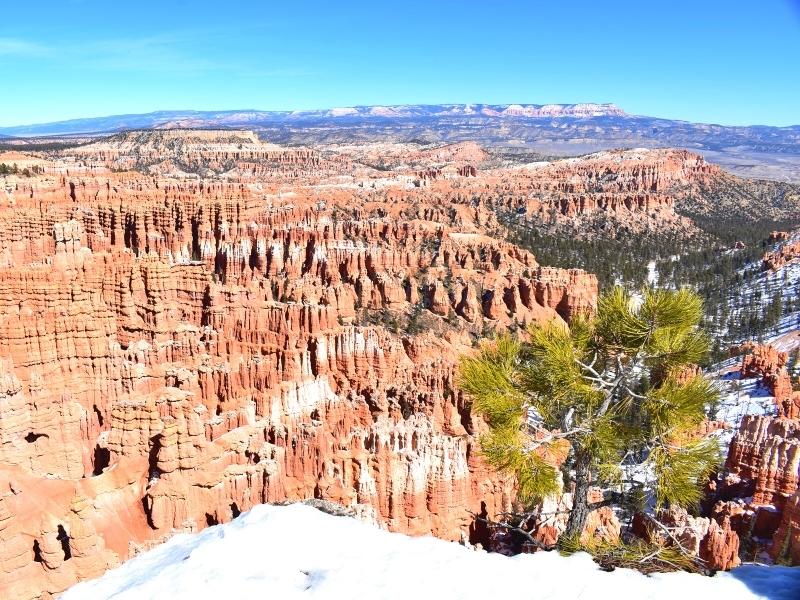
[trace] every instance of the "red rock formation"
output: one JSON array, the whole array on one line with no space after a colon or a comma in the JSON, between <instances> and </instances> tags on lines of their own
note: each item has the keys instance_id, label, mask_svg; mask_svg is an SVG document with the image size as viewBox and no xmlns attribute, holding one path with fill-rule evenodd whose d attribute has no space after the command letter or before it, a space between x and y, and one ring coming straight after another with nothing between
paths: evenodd
<instances>
[{"instance_id":1,"label":"red rock formation","mask_svg":"<svg viewBox=\"0 0 800 600\"><path fill-rule=\"evenodd\" d=\"M319 188L317 171L302 179L317 159L242 141L245 156L217 134L163 137L143 145L143 156L160 159L168 142L181 147L167 156L207 167L251 160L291 185L291 190L247 183L262 176L251 173L229 183L151 178L135 174L32 178L0 213L0 595L29 598L58 593L76 580L92 576L177 531L191 531L228 519L260 502L317 497L344 503L393 530L459 539L473 523L470 511L493 515L512 506L513 486L482 463L476 442L483 425L454 384L456 361L488 327L565 319L594 309L598 280L582 271L542 268L531 254L483 233L494 217L487 209L429 196L430 190L394 188L389 201L369 187ZM111 146L84 147L84 161L122 162L136 134L125 134ZM597 530L613 526L609 515L598 515ZM416 317L425 327L410 327Z\"/></svg>"},{"instance_id":2,"label":"red rock formation","mask_svg":"<svg viewBox=\"0 0 800 600\"><path fill-rule=\"evenodd\" d=\"M442 173L441 169L436 169L430 168L424 170L416 171L414 175L415 175L415 180L414 182L417 187L425 186L429 182L437 179L442 177Z\"/></svg>"},{"instance_id":3,"label":"red rock formation","mask_svg":"<svg viewBox=\"0 0 800 600\"><path fill-rule=\"evenodd\" d=\"M112 168L145 168L154 173L188 174L199 171L228 172L233 169L241 176L254 175L264 178L279 172L285 177L290 176L298 169L318 169L321 165L320 155L313 150L302 148L285 148L275 145L261 142L253 131L222 130L163 130L159 131L135 131L125 132L97 142L68 150L69 155L88 162L98 163Z\"/></svg>"},{"instance_id":4,"label":"red rock formation","mask_svg":"<svg viewBox=\"0 0 800 600\"><path fill-rule=\"evenodd\" d=\"M764 255L762 262L762 266L764 270L771 270L776 271L795 259L800 258L800 241L793 242L784 244L774 251L768 252Z\"/></svg>"},{"instance_id":5,"label":"red rock formation","mask_svg":"<svg viewBox=\"0 0 800 600\"><path fill-rule=\"evenodd\" d=\"M472 165L465 165L458 168L457 172L459 176L466 177L477 177L477 169Z\"/></svg>"},{"instance_id":6,"label":"red rock formation","mask_svg":"<svg viewBox=\"0 0 800 600\"><path fill-rule=\"evenodd\" d=\"M557 232L562 231L587 237L598 235L596 219L603 219L603 235L611 235L616 231L644 232L653 229L677 231L691 235L698 232L691 222L675 212L676 201L724 176L718 167L706 163L701 156L684 151L639 149L619 152L602 152L577 159L566 159L548 163L534 163L513 168L481 169L476 176L459 180L458 188L448 181L431 183L430 190L461 203L483 206Z\"/></svg>"},{"instance_id":7,"label":"red rock formation","mask_svg":"<svg viewBox=\"0 0 800 600\"><path fill-rule=\"evenodd\" d=\"M731 527L730 518L725 514L719 522L713 518L693 517L680 507L658 511L655 518L669 531L669 535L650 521L637 514L634 519L634 532L641 537L665 545L671 545L677 543L687 552L702 559L707 568L713 570L729 570L739 565L739 537Z\"/></svg>"},{"instance_id":8,"label":"red rock formation","mask_svg":"<svg viewBox=\"0 0 800 600\"><path fill-rule=\"evenodd\" d=\"M774 560L784 562L793 565L800 565L800 491L796 491L785 503L781 522L773 537L770 553Z\"/></svg>"},{"instance_id":9,"label":"red rock formation","mask_svg":"<svg viewBox=\"0 0 800 600\"><path fill-rule=\"evenodd\" d=\"M792 520L796 518L794 500L800 477L800 393L792 391L791 381L786 368L787 354L770 347L750 343L732 350L737 354L744 354L740 371L742 377L761 377L762 383L776 399L777 417L748 415L743 418L737 432L731 441L725 466L727 473L725 480L714 486L710 496L721 501L714 508L714 514L730 516L736 530L761 538L775 537L770 552L776 556L786 544L793 544ZM728 502L734 498L741 498L736 502ZM789 552L790 561L793 555Z\"/></svg>"},{"instance_id":10,"label":"red rock formation","mask_svg":"<svg viewBox=\"0 0 800 600\"><path fill-rule=\"evenodd\" d=\"M729 570L740 565L739 552L739 538L737 534L731 527L730 518L724 517L721 523L713 519L709 520L709 528L700 545L700 557L708 568L716 570Z\"/></svg>"},{"instance_id":11,"label":"red rock formation","mask_svg":"<svg viewBox=\"0 0 800 600\"><path fill-rule=\"evenodd\" d=\"M617 153L601 152L578 161L572 160L557 161L531 173L541 198L553 193L556 207L562 215L571 216L598 209L611 212L621 211L626 213L671 208L674 204L674 198L669 193L678 187L695 183L718 173L718 168L707 163L698 155L684 151L643 149Z\"/></svg>"},{"instance_id":12,"label":"red rock formation","mask_svg":"<svg viewBox=\"0 0 800 600\"><path fill-rule=\"evenodd\" d=\"M779 416L790 418L800 418L800 392L793 392L791 378L786 367L788 356L787 352L780 352L768 345L747 344L738 349L740 353L747 352L743 359L740 372L742 377L761 377L763 384L774 398Z\"/></svg>"},{"instance_id":13,"label":"red rock formation","mask_svg":"<svg viewBox=\"0 0 800 600\"><path fill-rule=\"evenodd\" d=\"M800 419L800 391L793 391L789 397L785 395L783 399L779 401L778 411L780 416L796 420Z\"/></svg>"},{"instance_id":14,"label":"red rock formation","mask_svg":"<svg viewBox=\"0 0 800 600\"><path fill-rule=\"evenodd\" d=\"M740 370L742 377L762 377L779 373L785 366L789 355L785 352L780 352L770 345L750 345L748 353L744 356Z\"/></svg>"},{"instance_id":15,"label":"red rock formation","mask_svg":"<svg viewBox=\"0 0 800 600\"><path fill-rule=\"evenodd\" d=\"M768 241L770 244L788 240L789 238L789 233L784 231L772 231L769 236Z\"/></svg>"},{"instance_id":16,"label":"red rock formation","mask_svg":"<svg viewBox=\"0 0 800 600\"><path fill-rule=\"evenodd\" d=\"M592 511L588 514L586 523L581 538L582 542L586 543L588 539L595 538L611 542L615 542L620 539L621 527L620 522L610 507L602 507Z\"/></svg>"},{"instance_id":17,"label":"red rock formation","mask_svg":"<svg viewBox=\"0 0 800 600\"><path fill-rule=\"evenodd\" d=\"M787 498L797 489L800 463L800 423L794 419L747 415L743 419L739 429L731 443L725 467L733 473L751 482L753 486L753 502L757 504L772 504L781 509Z\"/></svg>"},{"instance_id":18,"label":"red rock formation","mask_svg":"<svg viewBox=\"0 0 800 600\"><path fill-rule=\"evenodd\" d=\"M729 423L722 421L712 421L705 419L698 427L695 435L699 438L704 438L716 431L729 429L732 427Z\"/></svg>"}]
</instances>

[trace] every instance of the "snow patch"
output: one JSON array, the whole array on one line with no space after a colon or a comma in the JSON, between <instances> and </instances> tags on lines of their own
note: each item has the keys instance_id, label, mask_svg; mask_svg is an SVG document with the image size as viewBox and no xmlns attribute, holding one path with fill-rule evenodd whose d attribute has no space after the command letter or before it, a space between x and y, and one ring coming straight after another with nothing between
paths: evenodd
<instances>
[{"instance_id":1,"label":"snow patch","mask_svg":"<svg viewBox=\"0 0 800 600\"><path fill-rule=\"evenodd\" d=\"M648 284L655 286L658 284L659 278L656 261L652 260L647 263L647 280Z\"/></svg>"},{"instance_id":2,"label":"snow patch","mask_svg":"<svg viewBox=\"0 0 800 600\"><path fill-rule=\"evenodd\" d=\"M751 599L768 597L774 600L793 599L800 583L800 568L748 566L710 578L681 572L646 576L632 570L618 569L610 573L602 571L585 552L565 558L554 552L510 557L478 551L430 537L414 538L381 530L350 518L333 516L300 504L287 506L259 505L228 524L210 527L197 534L179 534L157 548L141 554L96 580L76 584L61 596L62 600L122 600L224 598L335 599L366 600L425 598L454 598L463 599L510 598L546 600L569 600L586 597L595 600L700 598Z\"/></svg>"},{"instance_id":3,"label":"snow patch","mask_svg":"<svg viewBox=\"0 0 800 600\"><path fill-rule=\"evenodd\" d=\"M331 109L327 114L332 117L337 117L353 115L357 115L359 111L355 108L351 107L339 107Z\"/></svg>"}]
</instances>

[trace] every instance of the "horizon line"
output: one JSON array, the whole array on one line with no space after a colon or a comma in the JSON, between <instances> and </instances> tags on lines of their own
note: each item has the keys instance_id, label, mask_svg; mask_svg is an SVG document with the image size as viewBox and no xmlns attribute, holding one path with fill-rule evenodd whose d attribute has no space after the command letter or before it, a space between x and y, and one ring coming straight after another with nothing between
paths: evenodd
<instances>
[{"instance_id":1,"label":"horizon line","mask_svg":"<svg viewBox=\"0 0 800 600\"><path fill-rule=\"evenodd\" d=\"M725 127L764 127L780 129L798 127L800 123L793 123L785 125L767 125L759 123L737 124L710 123L680 118L663 117L654 115L629 113L614 102L584 102L551 102L543 103L521 102L499 103L471 102L434 102L383 104L355 104L303 109L224 108L218 109L196 109L192 108L172 109L158 109L141 112L124 112L41 121L10 125L0 125L0 131L59 125L86 121L130 117L145 117L165 113L194 113L198 114L219 113L258 113L284 115L311 113L341 109L380 108L427 107L459 106L506 107L517 105L523 107L538 107L555 106L564 107L586 105L602 107L612 107L622 112L622 118L650 118L701 125ZM43 136L101 133L107 130L97 131L77 131L58 134L37 134ZM350 115L331 115L332 118L342 118ZM26 134L17 134L21 137L26 137ZM531 118L548 118L546 117L527 117Z\"/></svg>"}]
</instances>

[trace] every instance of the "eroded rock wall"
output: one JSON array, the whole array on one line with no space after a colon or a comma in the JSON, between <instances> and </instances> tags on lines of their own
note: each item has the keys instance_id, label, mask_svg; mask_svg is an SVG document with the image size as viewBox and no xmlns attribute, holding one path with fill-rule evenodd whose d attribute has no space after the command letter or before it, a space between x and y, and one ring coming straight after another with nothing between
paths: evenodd
<instances>
[{"instance_id":1,"label":"eroded rock wall","mask_svg":"<svg viewBox=\"0 0 800 600\"><path fill-rule=\"evenodd\" d=\"M0 592L19 598L48 597L179 531L190 531L228 520L257 503L316 497L343 503L392 530L457 539L469 533L473 512L492 515L512 507L513 485L487 468L476 449L483 426L455 384L457 358L495 328L519 328L530 322L567 319L595 308L597 279L581 271L543 268L532 255L485 233L494 216L484 210L429 199L424 190L412 201L379 202L372 191L321 191L298 186L289 193L241 183L163 180L127 173L91 177L44 177L21 183L0 215Z\"/></svg>"}]
</instances>

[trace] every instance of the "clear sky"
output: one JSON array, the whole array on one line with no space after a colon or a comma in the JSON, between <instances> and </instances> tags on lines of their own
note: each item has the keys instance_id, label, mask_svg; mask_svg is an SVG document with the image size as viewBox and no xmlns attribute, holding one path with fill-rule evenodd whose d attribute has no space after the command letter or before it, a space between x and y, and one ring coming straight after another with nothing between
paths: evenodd
<instances>
[{"instance_id":1,"label":"clear sky","mask_svg":"<svg viewBox=\"0 0 800 600\"><path fill-rule=\"evenodd\" d=\"M433 0L372 1L168 0L40 0L29 2L2 2L0 15L0 126L167 109L310 109L360 104L613 102L631 113L725 124L800 124L800 0L639 0L635 1Z\"/></svg>"}]
</instances>

